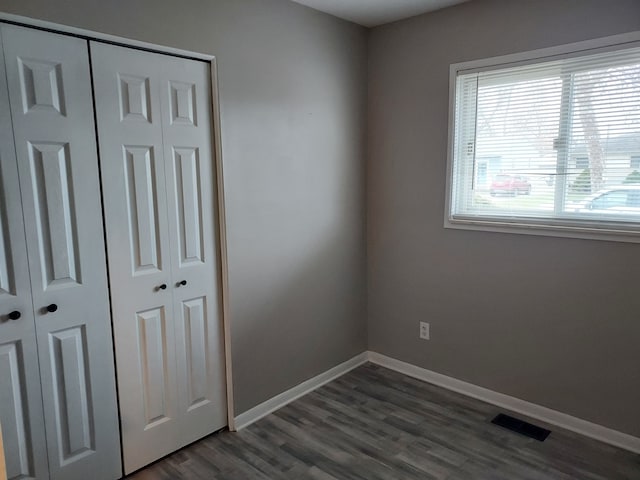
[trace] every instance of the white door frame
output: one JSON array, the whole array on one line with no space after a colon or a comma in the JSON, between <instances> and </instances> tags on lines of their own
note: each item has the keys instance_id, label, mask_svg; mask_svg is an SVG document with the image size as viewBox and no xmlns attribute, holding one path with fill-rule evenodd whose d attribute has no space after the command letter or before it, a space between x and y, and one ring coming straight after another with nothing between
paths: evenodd
<instances>
[{"instance_id":1,"label":"white door frame","mask_svg":"<svg viewBox=\"0 0 640 480\"><path fill-rule=\"evenodd\" d=\"M27 17L0 12L0 21L27 27L35 28L82 38L88 41L95 40L117 45L158 53L198 60L209 63L211 75L212 119L212 131L214 146L213 153L215 166L218 210L217 234L219 241L221 293L222 307L222 319L224 334L224 345L228 428L232 431L236 431L234 413L232 371L229 301L228 266L224 184L221 141L219 90L216 57L212 55L189 51L92 31Z\"/></svg>"}]
</instances>

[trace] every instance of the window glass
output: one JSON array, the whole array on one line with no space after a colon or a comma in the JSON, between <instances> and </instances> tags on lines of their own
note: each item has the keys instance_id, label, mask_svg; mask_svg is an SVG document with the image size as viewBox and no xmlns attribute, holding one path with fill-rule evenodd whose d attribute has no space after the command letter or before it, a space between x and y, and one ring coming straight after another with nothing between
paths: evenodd
<instances>
[{"instance_id":1,"label":"window glass","mask_svg":"<svg viewBox=\"0 0 640 480\"><path fill-rule=\"evenodd\" d=\"M592 205L592 209L609 209L623 207L627 205L627 191L611 191L603 194L593 200Z\"/></svg>"}]
</instances>

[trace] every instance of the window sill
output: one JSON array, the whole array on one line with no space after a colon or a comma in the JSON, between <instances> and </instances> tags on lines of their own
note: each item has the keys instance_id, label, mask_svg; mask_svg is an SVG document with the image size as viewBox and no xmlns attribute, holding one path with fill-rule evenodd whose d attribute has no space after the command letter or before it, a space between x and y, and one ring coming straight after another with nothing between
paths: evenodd
<instances>
[{"instance_id":1,"label":"window sill","mask_svg":"<svg viewBox=\"0 0 640 480\"><path fill-rule=\"evenodd\" d=\"M640 230L635 230L624 225L603 223L598 227L582 224L578 222L557 224L549 223L536 223L535 220L524 219L510 220L499 218L484 217L484 218L456 216L455 218L445 218L444 228L451 229L471 230L503 233L559 237L631 243L640 243Z\"/></svg>"}]
</instances>

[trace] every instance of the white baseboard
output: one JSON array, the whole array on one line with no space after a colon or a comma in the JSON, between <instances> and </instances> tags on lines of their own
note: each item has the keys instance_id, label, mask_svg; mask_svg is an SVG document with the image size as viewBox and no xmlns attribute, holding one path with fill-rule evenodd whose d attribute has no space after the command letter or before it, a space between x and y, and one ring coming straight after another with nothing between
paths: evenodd
<instances>
[{"instance_id":1,"label":"white baseboard","mask_svg":"<svg viewBox=\"0 0 640 480\"><path fill-rule=\"evenodd\" d=\"M238 431L293 401L330 382L368 361L381 366L444 388L550 424L640 454L640 438L630 435L554 410L438 373L374 352L364 352L349 360L298 385L270 399L235 417L235 426Z\"/></svg>"},{"instance_id":2,"label":"white baseboard","mask_svg":"<svg viewBox=\"0 0 640 480\"><path fill-rule=\"evenodd\" d=\"M404 362L383 355L375 352L368 352L368 360L373 363L398 372L497 406L580 434L636 453L640 453L640 438L636 437L529 402L484 388Z\"/></svg>"},{"instance_id":3,"label":"white baseboard","mask_svg":"<svg viewBox=\"0 0 640 480\"><path fill-rule=\"evenodd\" d=\"M341 376L368 361L368 352L364 352L332 368L266 401L235 417L235 425L236 431L244 428L271 413L279 409L301 397Z\"/></svg>"}]
</instances>

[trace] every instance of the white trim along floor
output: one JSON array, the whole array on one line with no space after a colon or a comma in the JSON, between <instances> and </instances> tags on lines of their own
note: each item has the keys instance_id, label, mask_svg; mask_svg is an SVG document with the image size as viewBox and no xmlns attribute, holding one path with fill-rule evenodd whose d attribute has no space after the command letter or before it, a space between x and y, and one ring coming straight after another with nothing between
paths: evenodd
<instances>
[{"instance_id":1,"label":"white trim along floor","mask_svg":"<svg viewBox=\"0 0 640 480\"><path fill-rule=\"evenodd\" d=\"M370 362L429 383L500 407L565 429L635 453L640 453L640 438L630 435L563 413L441 374L374 352L367 351L360 354L266 401L235 417L235 423L238 430L247 426L314 390L326 384L363 364Z\"/></svg>"}]
</instances>

